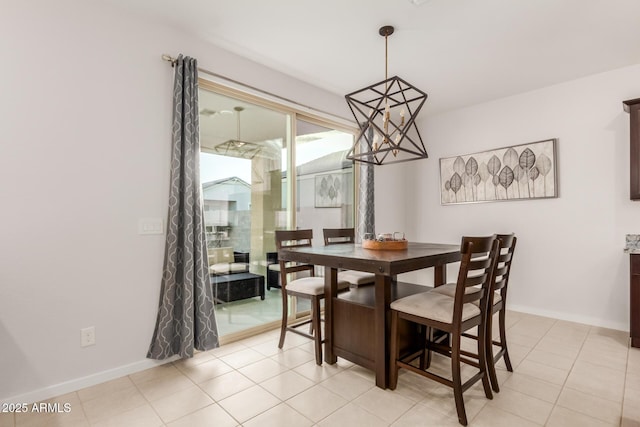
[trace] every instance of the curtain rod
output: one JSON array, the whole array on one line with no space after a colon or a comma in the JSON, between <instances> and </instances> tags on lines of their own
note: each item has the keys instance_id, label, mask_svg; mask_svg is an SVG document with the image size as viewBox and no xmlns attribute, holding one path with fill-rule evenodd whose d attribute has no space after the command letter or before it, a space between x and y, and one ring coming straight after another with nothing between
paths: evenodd
<instances>
[{"instance_id":1,"label":"curtain rod","mask_svg":"<svg viewBox=\"0 0 640 427\"><path fill-rule=\"evenodd\" d=\"M342 117L326 111L315 108L281 96L244 83L214 72L198 67L198 70L206 74L213 76L258 92L287 102L307 109L331 116L347 122L348 120ZM173 68L178 60L177 59L167 54L163 54L162 59L170 63Z\"/></svg>"}]
</instances>

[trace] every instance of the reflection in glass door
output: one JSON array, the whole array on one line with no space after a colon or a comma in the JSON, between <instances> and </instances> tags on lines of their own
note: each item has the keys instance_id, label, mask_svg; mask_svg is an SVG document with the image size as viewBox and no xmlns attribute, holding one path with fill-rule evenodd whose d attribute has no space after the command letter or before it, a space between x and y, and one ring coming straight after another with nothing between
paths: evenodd
<instances>
[{"instance_id":1,"label":"reflection in glass door","mask_svg":"<svg viewBox=\"0 0 640 427\"><path fill-rule=\"evenodd\" d=\"M202 85L199 94L201 155L200 160L200 171L209 262L219 332L222 337L257 328L281 319L281 296L278 288L266 292L268 260L275 251L274 229L287 228L290 216L286 196L286 178L282 172L287 156L287 124L290 120L289 115L207 90Z\"/></svg>"},{"instance_id":2,"label":"reflection in glass door","mask_svg":"<svg viewBox=\"0 0 640 427\"><path fill-rule=\"evenodd\" d=\"M353 162L345 158L353 143L353 134L330 128L299 119L296 122L295 156L296 162L296 226L301 229L313 228L314 245L323 245L323 228L343 228L354 227L354 187Z\"/></svg>"},{"instance_id":3,"label":"reflection in glass door","mask_svg":"<svg viewBox=\"0 0 640 427\"><path fill-rule=\"evenodd\" d=\"M353 162L345 158L353 143L353 134L330 128L297 118L296 123L295 154L296 172L296 223L298 229L312 229L314 238L313 245L324 245L323 228L347 228L354 227L354 187ZM297 308L297 313L304 313L311 307L303 302ZM315 275L323 275L322 269L317 267Z\"/></svg>"},{"instance_id":4,"label":"reflection in glass door","mask_svg":"<svg viewBox=\"0 0 640 427\"><path fill-rule=\"evenodd\" d=\"M322 228L354 227L354 178L352 162L345 158L353 140L353 133L335 128L321 121L280 106L201 80L199 95L200 140L201 146L200 169L209 264L219 332L223 340L233 340L280 325L282 304L274 231L279 229L312 228L314 233L314 245L323 245ZM309 303L297 305L295 299L290 301L290 317L305 315L309 310Z\"/></svg>"}]
</instances>

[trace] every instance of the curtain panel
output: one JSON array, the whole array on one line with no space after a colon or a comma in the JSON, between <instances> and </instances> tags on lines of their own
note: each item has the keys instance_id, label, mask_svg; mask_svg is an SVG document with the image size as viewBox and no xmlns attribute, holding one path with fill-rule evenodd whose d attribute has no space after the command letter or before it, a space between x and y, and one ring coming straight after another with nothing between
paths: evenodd
<instances>
[{"instance_id":1,"label":"curtain panel","mask_svg":"<svg viewBox=\"0 0 640 427\"><path fill-rule=\"evenodd\" d=\"M185 358L192 357L195 349L203 351L218 347L219 343L212 291L210 284L199 171L199 159L200 147L199 136L198 75L196 59L179 55L174 67L173 119L170 189L164 263L159 305L155 329L147 356L152 359L165 359L175 355Z\"/></svg>"},{"instance_id":2,"label":"curtain panel","mask_svg":"<svg viewBox=\"0 0 640 427\"><path fill-rule=\"evenodd\" d=\"M375 214L374 191L374 165L369 163L361 162L356 162L359 168L358 205L358 234L355 241L360 242L363 236L368 233L375 233ZM365 138L361 138L359 142L362 146L362 150L367 150ZM370 141L372 138L372 129L368 129L369 135ZM369 160L373 160L373 156L369 155Z\"/></svg>"}]
</instances>

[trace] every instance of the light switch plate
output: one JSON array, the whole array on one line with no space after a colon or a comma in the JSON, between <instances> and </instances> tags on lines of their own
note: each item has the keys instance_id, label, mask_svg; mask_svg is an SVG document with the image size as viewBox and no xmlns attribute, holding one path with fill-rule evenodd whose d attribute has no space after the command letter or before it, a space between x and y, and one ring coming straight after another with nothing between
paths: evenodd
<instances>
[{"instance_id":1,"label":"light switch plate","mask_svg":"<svg viewBox=\"0 0 640 427\"><path fill-rule=\"evenodd\" d=\"M164 232L162 219L158 218L140 218L138 226L138 234L144 235L163 234Z\"/></svg>"}]
</instances>

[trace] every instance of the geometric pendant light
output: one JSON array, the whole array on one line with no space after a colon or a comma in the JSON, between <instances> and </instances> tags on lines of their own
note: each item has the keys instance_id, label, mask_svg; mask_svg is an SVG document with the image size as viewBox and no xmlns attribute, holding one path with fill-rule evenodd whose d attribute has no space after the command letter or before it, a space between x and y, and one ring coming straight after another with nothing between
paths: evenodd
<instances>
[{"instance_id":1,"label":"geometric pendant light","mask_svg":"<svg viewBox=\"0 0 640 427\"><path fill-rule=\"evenodd\" d=\"M358 136L355 141L347 156L350 160L379 165L396 163L427 158L428 155L416 124L415 120L426 100L427 94L396 76L387 79L387 66L388 58L387 39L394 31L393 26L385 26L379 29L379 34L385 37L385 80L346 95L345 98L360 129Z\"/></svg>"}]
</instances>

